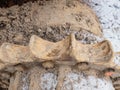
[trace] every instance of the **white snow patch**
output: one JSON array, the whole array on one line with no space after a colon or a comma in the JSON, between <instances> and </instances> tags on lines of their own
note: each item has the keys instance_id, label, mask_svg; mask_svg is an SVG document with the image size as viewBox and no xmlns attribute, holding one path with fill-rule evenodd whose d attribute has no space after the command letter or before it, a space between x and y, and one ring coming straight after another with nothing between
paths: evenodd
<instances>
[{"instance_id":1,"label":"white snow patch","mask_svg":"<svg viewBox=\"0 0 120 90\"><path fill-rule=\"evenodd\" d=\"M43 90L55 90L57 83L57 78L55 74L51 73L46 73L42 75L41 79L41 83L40 84L42 85L40 85L42 89Z\"/></svg>"},{"instance_id":2,"label":"white snow patch","mask_svg":"<svg viewBox=\"0 0 120 90\"><path fill-rule=\"evenodd\" d=\"M115 90L113 86L111 81L110 80L108 81L104 79L97 78L93 76L90 76L86 77L82 74L81 73L79 74L73 73L69 73L66 77L64 81L64 82L62 90Z\"/></svg>"},{"instance_id":3,"label":"white snow patch","mask_svg":"<svg viewBox=\"0 0 120 90\"><path fill-rule=\"evenodd\" d=\"M106 39L110 40L113 46L115 52L116 52L120 51L120 45L119 47L120 43L120 0L84 0L87 4L91 6L96 13L99 18L100 22L102 26L104 35Z\"/></svg>"},{"instance_id":4,"label":"white snow patch","mask_svg":"<svg viewBox=\"0 0 120 90\"><path fill-rule=\"evenodd\" d=\"M120 54L117 54L114 59L115 64L119 66L120 66Z\"/></svg>"},{"instance_id":5,"label":"white snow patch","mask_svg":"<svg viewBox=\"0 0 120 90\"><path fill-rule=\"evenodd\" d=\"M29 76L29 74L30 73L26 74L27 73L23 74L22 79L22 83L23 87L22 85L22 90L29 90L29 78L28 80Z\"/></svg>"}]
</instances>

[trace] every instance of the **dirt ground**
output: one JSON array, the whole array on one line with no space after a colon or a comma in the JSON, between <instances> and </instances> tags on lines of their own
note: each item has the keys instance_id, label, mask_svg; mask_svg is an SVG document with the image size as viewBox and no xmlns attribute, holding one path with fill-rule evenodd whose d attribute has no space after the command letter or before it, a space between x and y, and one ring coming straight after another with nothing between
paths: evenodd
<instances>
[{"instance_id":1,"label":"dirt ground","mask_svg":"<svg viewBox=\"0 0 120 90\"><path fill-rule=\"evenodd\" d=\"M28 2L28 3L22 5L20 4L22 6L14 6L7 8L0 8L0 45L1 45L5 42L13 43L16 44L23 45L27 46L32 35L36 35L44 39L52 42L56 42L61 40L72 33L75 33L76 39L85 44L91 44L99 42L105 39L96 35L85 29L81 28L78 30L77 31L71 28L71 25L68 23L63 24L65 25L50 25L52 26L46 25L43 27L38 24L35 24L33 18L32 16L31 18L32 6L32 2ZM81 76L81 74L74 72L76 73L71 73L70 71L70 74L66 75L63 89L61 90L72 90L73 87L75 89L73 90L77 90L76 87L77 86L71 87L69 87L69 83L74 85L74 80L76 80L76 76L78 78L83 82L83 85L80 85L84 87L78 87L81 88L86 88L85 90L89 90L85 87L84 83L87 82L88 86L92 85L89 83L93 80L88 80L89 82L86 81L85 82L86 75ZM56 82L56 77L57 77L56 73L50 73L52 72L44 74L43 75L41 85L43 85L44 86L42 90L55 90L57 81ZM105 83L103 78L101 79L97 79L96 81L96 77L94 78L95 82L92 88L101 88L100 90L104 88L103 87L105 85L108 89L108 90L114 90L112 84L111 86L111 81L110 83L105 81ZM22 83L23 90L28 90L28 87L26 87L29 82L29 81L25 80L28 78L31 79L31 78L26 76L30 73L23 72L21 78L22 76L22 79L20 83ZM36 2L34 3L40 6L46 5L46 2L49 2L49 0L45 0ZM40 74L39 72L35 70L31 71L31 77L37 75L32 71L36 71L38 75L39 74ZM76 86L77 85L79 86L80 82L78 79ZM96 84L97 81L99 84L99 86L101 85L104 85L103 86L99 87ZM73 7L75 5L69 4L69 7ZM13 5L15 3L11 4L4 7L7 7ZM79 78L81 78L81 77L85 79L83 81ZM50 77L51 81L47 78L45 77ZM49 84L50 84L50 88L46 86ZM32 78L33 80L33 81L37 78ZM53 87L53 89L49 89L51 88L52 85ZM64 73L64 70L60 72ZM93 70L93 75L94 73L96 76L96 72L95 74ZM98 81L100 80L101 81L100 84ZM51 83L52 79L54 81ZM92 72L92 71L89 71L89 73ZM61 73L61 77L63 78L62 75ZM34 83L36 82L32 82L30 83ZM109 85L111 88L109 89ZM56 67L55 70L57 70ZM49 70L46 71L49 72ZM48 83L48 84L46 83L47 81ZM19 72L18 73L20 76ZM73 81L68 81L71 80ZM1 7L3 7L2 5ZM83 72L82 74L84 74ZM70 68L71 70L71 67ZM14 83L14 80L13 81ZM102 84L101 83L102 81Z\"/></svg>"},{"instance_id":2,"label":"dirt ground","mask_svg":"<svg viewBox=\"0 0 120 90\"><path fill-rule=\"evenodd\" d=\"M68 23L59 26L55 25L51 26L47 26L47 25L43 27L40 26L32 23L34 23L34 21L31 16L32 7L32 3L30 2L18 7L20 6L14 6L7 9L0 8L0 45L4 42L8 42L16 44L25 45L27 45L29 42L31 36L33 35L37 35L43 38L44 39L54 42L60 41L61 40L67 36L71 33L73 32L76 33L76 38L84 43L89 43L87 44L94 43L95 43L101 39L97 36L96 36L90 32L85 30L86 29L80 29L79 31L75 32L75 30L72 30L70 24ZM40 1L36 3L41 5L41 3ZM45 2L41 2L44 4L45 6ZM54 16L53 18L55 18Z\"/></svg>"}]
</instances>

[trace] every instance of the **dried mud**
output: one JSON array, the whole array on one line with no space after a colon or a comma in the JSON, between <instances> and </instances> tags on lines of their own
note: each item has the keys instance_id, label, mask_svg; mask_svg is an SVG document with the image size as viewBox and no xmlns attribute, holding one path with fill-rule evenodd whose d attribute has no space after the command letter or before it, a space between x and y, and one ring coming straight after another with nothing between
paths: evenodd
<instances>
[{"instance_id":1,"label":"dried mud","mask_svg":"<svg viewBox=\"0 0 120 90\"><path fill-rule=\"evenodd\" d=\"M37 35L43 38L44 39L55 42L61 40L67 36L71 33L74 32L76 33L76 37L78 40L85 41L85 43L94 43L100 40L101 39L99 37L95 35L83 28L81 28L77 31L71 28L71 24L69 24L69 22L62 25L46 25L43 27L34 23L36 22L34 21L32 16L33 6L38 5L38 9L41 6L45 6L47 2L48 4L49 2L50 1L42 2L44 4L42 5L40 1L33 3L31 2L27 3L21 6L13 6L9 8L5 9L4 8L0 8L0 45L4 42L8 42L16 44L24 45L28 45L30 38L33 35ZM80 18L80 17L86 18L82 16L77 16ZM84 35L85 33L86 35L86 36ZM69 6L70 7L73 5ZM51 17L54 18L56 17ZM97 40L98 38L99 40ZM36 18L37 20L37 17Z\"/></svg>"},{"instance_id":2,"label":"dried mud","mask_svg":"<svg viewBox=\"0 0 120 90\"><path fill-rule=\"evenodd\" d=\"M45 6L50 3L52 3L48 0L42 1L44 2L39 1L33 2L35 3L29 2L20 6L13 6L9 8L0 8L0 45L1 45L5 42L21 45L23 45L27 46L29 43L30 39L32 35L36 35L44 39L49 41L56 42L61 40L72 33L75 33L75 38L84 44L93 44L104 40L104 39L101 35L102 32L99 25L97 20L95 16L95 21L92 22L89 18L91 18L86 16L85 17L78 13L74 16L76 21L79 22L83 22L81 25L83 24L84 27L84 19L88 25L87 29L85 28L79 28L78 30L74 30L77 28L72 28L72 25L68 22L67 22L60 24L55 24L58 23L53 21L55 23L50 25L44 24L44 19L47 20L47 15L39 22L38 16L36 14L41 14L36 11L35 12L34 11L35 15L34 17L32 16L33 12L33 6L37 6L41 9L41 6ZM25 64L25 63L20 64L7 67L2 71L0 71L1 75L0 80L1 80L0 85L5 88L9 86L9 90L20 90L29 90L34 90L34 88L38 89L39 90L72 90L70 89L78 90L73 87L69 87L69 83L72 84L74 83L74 79L73 82L69 82L70 78L75 78L70 76L72 75L76 75L80 78L78 72L82 72L78 70L82 67L76 68L77 64L76 66L63 65L63 67L58 65L51 69L47 69L38 62L34 63L29 63ZM103 78L104 76L103 70L94 70L93 68L89 68L88 65L83 65L84 67L82 74L86 74L82 76L85 78L90 75L95 76L98 78ZM97 31L98 28L98 33L100 33L100 35L97 35L88 29L92 27L90 26L96 26L97 28L93 28ZM69 3L69 2L66 4L67 8L74 8L76 4L72 3ZM68 78L66 75L71 72L75 72L73 73L68 75ZM41 80L38 79L42 72ZM113 89L112 85L109 86L111 86L111 90ZM88 71L84 70L87 68ZM42 25L42 20L44 25ZM45 77L50 77L49 79ZM64 79L66 81L63 83ZM46 86L46 85L50 85L51 86ZM85 4L82 2L81 2L81 3ZM92 15L94 15L93 12ZM106 84L107 83L103 84L106 85ZM63 84L63 86L60 85ZM100 88L103 89L103 88L104 87ZM56 7L51 7L54 8Z\"/></svg>"}]
</instances>

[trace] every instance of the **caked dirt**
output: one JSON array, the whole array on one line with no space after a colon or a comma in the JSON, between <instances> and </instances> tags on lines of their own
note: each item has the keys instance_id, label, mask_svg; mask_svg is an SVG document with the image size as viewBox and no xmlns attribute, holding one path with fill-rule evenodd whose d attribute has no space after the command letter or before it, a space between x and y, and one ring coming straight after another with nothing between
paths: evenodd
<instances>
[{"instance_id":1,"label":"caked dirt","mask_svg":"<svg viewBox=\"0 0 120 90\"><path fill-rule=\"evenodd\" d=\"M48 41L55 42L61 41L64 38L72 33L76 33L75 34L76 39L84 44L93 44L101 41L104 40L104 39L102 35L102 31L100 27L99 22L96 16L89 7L80 0L42 0L44 1L39 0L38 1L26 3L20 6L15 6L4 8L0 8L0 45L1 45L6 42L14 44L28 46L30 39L32 35L36 35ZM69 87L69 83L74 85L74 79L76 79L76 74L78 78L79 78L77 82L79 88L80 81L80 77L84 77L91 75L96 77L100 76L100 78L104 76L104 72L102 70L98 70L91 68L88 67L89 64L85 62L86 63L80 63L84 65L83 66L82 69L86 69L87 66L87 70L82 70L87 72L84 72L84 73L80 71L80 73L78 68L81 70L81 65L76 69L76 65L70 66L63 63L63 68L62 65L55 65L52 69L46 69L44 65L42 67L42 63L38 62L26 63L21 62L20 64L15 65L11 65L8 67L4 68L4 70L0 72L1 74L0 82L1 87L8 88L9 86L9 90L21 90L32 90L36 88L39 90L70 90L73 88L77 88L75 87ZM73 74L73 82L69 81L72 77L71 77ZM86 75L80 76L78 75L82 73ZM50 63L50 68L51 68L52 65ZM39 76L41 77L39 81ZM47 78L50 77L50 80ZM63 84L63 86L60 85Z\"/></svg>"},{"instance_id":2,"label":"caked dirt","mask_svg":"<svg viewBox=\"0 0 120 90\"><path fill-rule=\"evenodd\" d=\"M38 15L34 15L33 12L34 11L34 13L39 14L39 12L36 12L42 10L42 8L49 6L50 1L42 1L44 2L38 1L39 2L35 1L33 5L32 2L27 3L21 6L14 6L7 8L0 8L0 45L4 42L6 42L23 45L28 45L30 38L33 35L37 35L42 38L53 42L56 42L61 40L67 36L71 33L75 32L76 34L76 38L79 40L84 41L89 44L90 43L94 43L98 41L97 39L100 38L96 35L95 35L88 31L86 31L86 27L85 29L83 24L83 27L77 29L77 31L74 30L74 28L72 28L72 23L68 21L69 22L65 21L64 23L60 23L60 25L58 25L58 21L54 22L54 24L48 25L46 20L46 23L44 23L48 15L44 15L39 17ZM83 16L82 13L77 15L76 10L75 15L72 16L77 19L76 20L77 21L81 22L84 24L84 22L96 23L97 26L97 22L95 20L91 21L88 18L87 20L88 16ZM70 7L74 8L73 4L69 4L67 7L67 8ZM53 13L52 8L51 7L51 11L48 11L50 12L45 14ZM48 18L52 18L54 20L55 17L51 15L52 16ZM38 10L34 10L37 6ZM95 26L91 24L89 27ZM42 23L43 20L44 25L40 24ZM46 10L45 8L45 12L47 12ZM70 14L74 14L74 13L70 13ZM58 19L56 20L59 20L59 16ZM68 17L69 19L71 18L69 17ZM38 21L36 20L37 18L38 20ZM55 8L58 9L60 8ZM40 22L39 20L40 17ZM51 22L53 23L52 20ZM63 7L62 5L61 7ZM84 20L85 18L85 21ZM98 32L99 34L99 31Z\"/></svg>"}]
</instances>

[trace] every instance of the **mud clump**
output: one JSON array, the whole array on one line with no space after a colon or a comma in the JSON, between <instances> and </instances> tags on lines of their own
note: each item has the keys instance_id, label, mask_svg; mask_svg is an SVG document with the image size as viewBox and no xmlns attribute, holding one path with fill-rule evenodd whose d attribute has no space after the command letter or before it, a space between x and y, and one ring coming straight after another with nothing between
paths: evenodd
<instances>
[{"instance_id":1,"label":"mud clump","mask_svg":"<svg viewBox=\"0 0 120 90\"><path fill-rule=\"evenodd\" d=\"M84 16L84 14L81 10L80 12L78 11L79 14L76 13L78 12L73 13L69 11L70 10L75 8L79 8L79 6L75 5L74 7L72 3L76 3L78 1L72 2L74 1L70 2L69 6L71 5L71 7L68 7L67 5L67 1L66 4L65 9L68 10L68 15L70 13L73 19L73 22L72 19L69 23L69 21L65 21L63 17L59 16L58 17L51 14L55 11L56 13L55 15L60 12L57 12L57 9L61 9L61 13L65 14L65 18L66 20L67 13L63 13L64 9L59 8L59 6L60 4L62 8L63 7L65 6L60 2L55 9L53 9L53 11L49 11L50 15L47 14L46 11L47 6L51 8L51 9L53 8L52 4L57 2L52 2L48 0L44 1L39 0L34 2L29 2L20 6L14 6L7 8L0 8L0 46L3 42L7 42L22 45L28 45L29 40L32 35L37 35L43 38L44 39L54 42L60 41L61 40L67 36L72 32L78 32L76 33L77 39L78 39L82 41L86 41L86 43L91 43L89 39L84 38L82 34L83 34L88 31L88 34L91 34L91 32L94 32L97 34L101 35L100 26L99 28L98 22L97 20L93 20L93 21L89 19L89 17L93 15L90 14L89 16ZM77 26L80 26L80 24L82 28L78 27L76 31L76 28L73 28L76 22L81 23ZM92 24L90 25L84 24L84 22L88 23L88 19ZM54 18L57 18L57 20L53 25ZM39 15L40 11L42 13L44 14L40 16ZM93 38L91 39L94 41L98 41L96 39L93 40ZM75 18L80 18L81 20L77 21L79 20ZM41 11L35 8L38 8L43 11ZM43 9L41 9L41 7L45 8L45 10ZM96 36L94 35L92 36L95 38L96 38ZM95 26L96 31L94 29L94 24ZM84 7L85 7L87 8L88 7L84 5ZM100 30L97 31L97 28L98 29ZM94 13L93 16L95 17ZM61 20L59 23L58 21ZM60 19L63 18L63 20ZM80 1L79 3L81 4ZM50 6L48 5L51 4ZM85 11L86 12L87 14L87 11ZM46 23L49 22L48 24ZM80 31L83 30L82 32ZM53 18L53 22L52 20ZM43 25L42 23L43 21ZM93 43L95 42L91 42ZM89 13L91 12L88 12ZM93 28L93 31L92 30Z\"/></svg>"}]
</instances>

